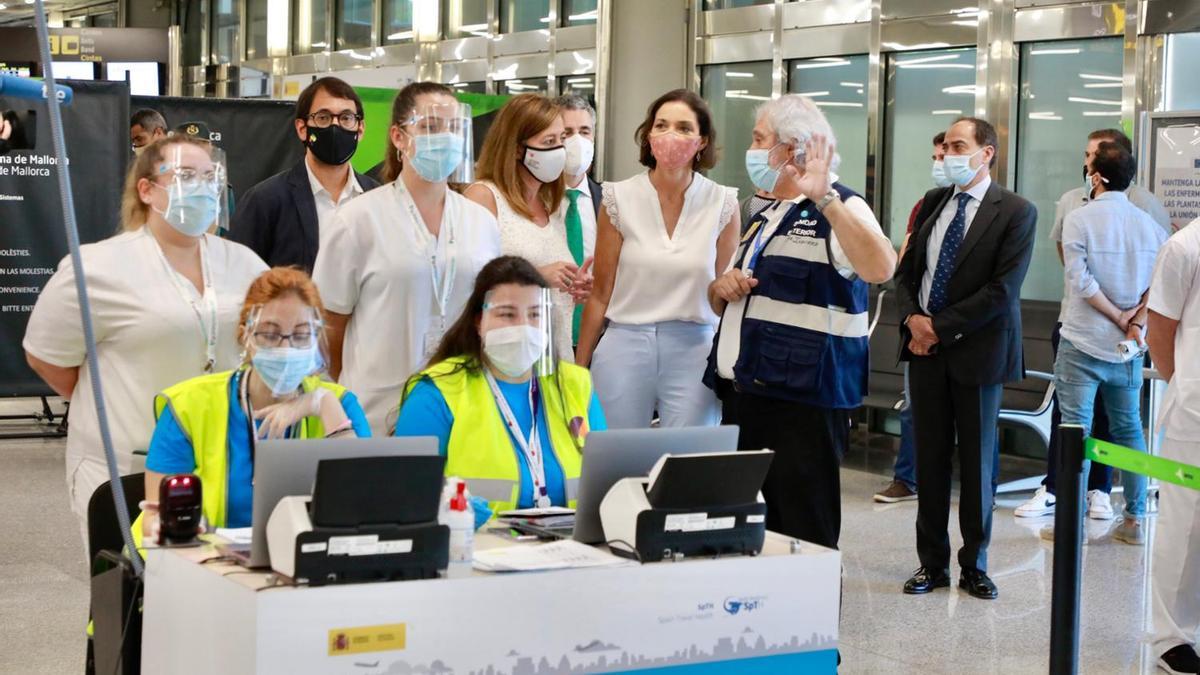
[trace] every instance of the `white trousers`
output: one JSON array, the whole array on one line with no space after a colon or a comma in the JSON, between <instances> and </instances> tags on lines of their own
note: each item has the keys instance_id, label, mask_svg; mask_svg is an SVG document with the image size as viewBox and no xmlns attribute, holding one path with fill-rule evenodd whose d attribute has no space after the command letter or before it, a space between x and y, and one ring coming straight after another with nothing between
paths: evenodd
<instances>
[{"instance_id":1,"label":"white trousers","mask_svg":"<svg viewBox=\"0 0 1200 675\"><path fill-rule=\"evenodd\" d=\"M591 370L596 393L603 407L608 425L612 429L649 427L656 409L663 427L714 426L720 422L720 404L713 391L704 386L702 380L713 341L714 329L710 325L679 321L643 325L610 324L595 350Z\"/></svg>"},{"instance_id":2,"label":"white trousers","mask_svg":"<svg viewBox=\"0 0 1200 675\"><path fill-rule=\"evenodd\" d=\"M1153 609L1152 647L1156 657L1181 644L1195 645L1200 627L1200 492L1160 481L1156 533L1153 544L1151 585ZM1161 448L1162 457L1200 466L1200 443L1185 442L1164 438Z\"/></svg>"},{"instance_id":3,"label":"white trousers","mask_svg":"<svg viewBox=\"0 0 1200 675\"><path fill-rule=\"evenodd\" d=\"M76 517L79 525L85 553L88 549L88 527L87 523L88 505L92 495L100 486L109 481L109 475L107 465L103 459L97 460L90 457L86 457L81 460L76 460L77 464L73 467L68 464L66 478L67 487L73 513Z\"/></svg>"}]
</instances>

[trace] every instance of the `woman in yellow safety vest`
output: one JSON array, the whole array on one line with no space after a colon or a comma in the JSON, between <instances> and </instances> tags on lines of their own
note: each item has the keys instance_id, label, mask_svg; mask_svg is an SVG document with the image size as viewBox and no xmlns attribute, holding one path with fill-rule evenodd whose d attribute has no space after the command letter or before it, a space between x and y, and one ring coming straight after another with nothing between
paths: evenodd
<instances>
[{"instance_id":1,"label":"woman in yellow safety vest","mask_svg":"<svg viewBox=\"0 0 1200 675\"><path fill-rule=\"evenodd\" d=\"M317 377L326 362L321 301L316 287L306 273L293 268L275 268L261 274L250 286L241 311L238 336L244 346L243 365L237 369L189 379L163 391L155 398L156 427L149 446L145 475L146 497L140 522L133 527L135 538L157 537L159 485L164 475L194 473L202 480L202 512L209 527L248 527L251 523L254 448L258 439L305 439L355 435L367 438L371 433L362 409L351 391Z\"/></svg>"},{"instance_id":2,"label":"woman in yellow safety vest","mask_svg":"<svg viewBox=\"0 0 1200 675\"><path fill-rule=\"evenodd\" d=\"M396 436L437 436L441 453L447 457L445 474L465 479L472 495L486 499L493 511L521 508L573 505L580 471L582 445L589 429L605 430L605 417L593 390L590 372L558 358L553 348L550 295L547 283L535 267L523 258L507 256L492 260L479 272L463 313L448 331L425 369L408 380L394 432Z\"/></svg>"}]
</instances>

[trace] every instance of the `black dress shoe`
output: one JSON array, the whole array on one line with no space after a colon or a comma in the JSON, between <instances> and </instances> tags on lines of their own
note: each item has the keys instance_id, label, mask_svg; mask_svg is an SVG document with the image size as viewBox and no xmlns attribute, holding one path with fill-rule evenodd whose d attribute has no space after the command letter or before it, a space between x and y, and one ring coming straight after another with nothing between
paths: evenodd
<instances>
[{"instance_id":1,"label":"black dress shoe","mask_svg":"<svg viewBox=\"0 0 1200 675\"><path fill-rule=\"evenodd\" d=\"M992 600L998 598L998 589L985 572L972 569L963 569L960 578L959 587L975 598Z\"/></svg>"},{"instance_id":2,"label":"black dress shoe","mask_svg":"<svg viewBox=\"0 0 1200 675\"><path fill-rule=\"evenodd\" d=\"M912 577L904 584L903 590L904 594L926 594L938 588L948 587L950 583L949 570L926 567L920 567L914 572Z\"/></svg>"}]
</instances>

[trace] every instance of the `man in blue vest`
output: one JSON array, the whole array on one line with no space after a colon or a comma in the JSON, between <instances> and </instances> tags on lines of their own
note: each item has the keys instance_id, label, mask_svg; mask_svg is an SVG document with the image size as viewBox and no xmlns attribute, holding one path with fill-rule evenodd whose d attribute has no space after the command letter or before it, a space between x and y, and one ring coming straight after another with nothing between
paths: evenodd
<instances>
[{"instance_id":1,"label":"man in blue vest","mask_svg":"<svg viewBox=\"0 0 1200 675\"><path fill-rule=\"evenodd\" d=\"M772 448L776 453L763 488L768 529L831 548L838 546L841 516L839 466L849 443L850 413L861 404L868 377L868 284L890 280L896 263L896 254L866 202L831 173L838 163L833 132L819 108L808 98L793 93L763 104L757 111L751 148L746 153L746 168L755 186L777 198L752 221L727 271L709 286L709 301L722 318L704 380L723 399L723 422L740 425L740 449Z\"/></svg>"},{"instance_id":2,"label":"man in blue vest","mask_svg":"<svg viewBox=\"0 0 1200 675\"><path fill-rule=\"evenodd\" d=\"M897 299L901 321L901 359L908 362L919 481L917 529L917 550L921 565L903 587L905 594L923 594L949 585L950 541L947 530L950 511L952 461L957 448L961 476L960 527L964 543L958 554L961 571L959 586L975 598L994 599L999 593L986 573L992 518L992 456L1004 383L1019 380L1024 376L1020 292L1032 255L1037 212L1033 204L991 180L989 170L996 157L999 138L987 120L963 117L946 130L944 168L954 185L926 192L908 248L897 271Z\"/></svg>"}]
</instances>

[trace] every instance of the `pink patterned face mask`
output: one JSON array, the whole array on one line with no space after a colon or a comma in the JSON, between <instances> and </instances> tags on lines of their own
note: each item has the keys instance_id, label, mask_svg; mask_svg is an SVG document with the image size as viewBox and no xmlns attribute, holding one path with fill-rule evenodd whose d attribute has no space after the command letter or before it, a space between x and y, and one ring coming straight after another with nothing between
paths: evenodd
<instances>
[{"instance_id":1,"label":"pink patterned face mask","mask_svg":"<svg viewBox=\"0 0 1200 675\"><path fill-rule=\"evenodd\" d=\"M694 137L682 136L672 131L650 136L649 140L652 152L658 166L667 169L678 169L692 165L702 141L701 137Z\"/></svg>"}]
</instances>

